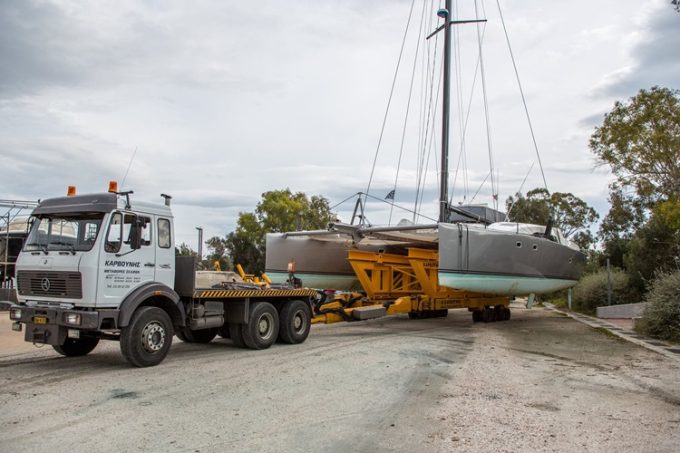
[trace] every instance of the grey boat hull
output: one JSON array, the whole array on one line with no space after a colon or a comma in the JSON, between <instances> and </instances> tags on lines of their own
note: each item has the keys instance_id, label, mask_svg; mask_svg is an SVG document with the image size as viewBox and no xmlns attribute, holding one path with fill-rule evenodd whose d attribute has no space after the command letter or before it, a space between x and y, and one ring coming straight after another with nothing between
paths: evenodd
<instances>
[{"instance_id":1,"label":"grey boat hull","mask_svg":"<svg viewBox=\"0 0 680 453\"><path fill-rule=\"evenodd\" d=\"M355 248L352 240L342 235L334 235L321 238L309 236L290 236L283 233L278 234L274 233L266 236L265 272L274 283L286 283L289 277L287 265L291 262L295 262L295 277L300 278L305 287L324 289L329 288L346 291L360 290L361 287L347 259L348 251Z\"/></svg>"},{"instance_id":2,"label":"grey boat hull","mask_svg":"<svg viewBox=\"0 0 680 453\"><path fill-rule=\"evenodd\" d=\"M476 292L515 296L548 293L568 288L575 285L582 273L586 258L580 251L544 238L525 234L490 230L477 225L455 224L439 224L439 262L438 279L441 286Z\"/></svg>"}]
</instances>

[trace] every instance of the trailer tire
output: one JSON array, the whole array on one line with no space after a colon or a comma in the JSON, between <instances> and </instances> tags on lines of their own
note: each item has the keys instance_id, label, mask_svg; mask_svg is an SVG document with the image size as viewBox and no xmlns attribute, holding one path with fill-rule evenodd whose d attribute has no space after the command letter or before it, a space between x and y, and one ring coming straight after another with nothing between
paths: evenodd
<instances>
[{"instance_id":1,"label":"trailer tire","mask_svg":"<svg viewBox=\"0 0 680 453\"><path fill-rule=\"evenodd\" d=\"M301 300L293 300L285 303L278 316L280 316L279 340L285 343L292 344L298 344L304 342L310 333L311 325L311 311L308 304Z\"/></svg>"},{"instance_id":2,"label":"trailer tire","mask_svg":"<svg viewBox=\"0 0 680 453\"><path fill-rule=\"evenodd\" d=\"M245 348L245 344L243 338L243 324L235 323L228 323L229 336L235 346L241 348Z\"/></svg>"},{"instance_id":3,"label":"trailer tire","mask_svg":"<svg viewBox=\"0 0 680 453\"><path fill-rule=\"evenodd\" d=\"M507 307L505 307L503 313L503 320L506 321L510 320L511 318L511 310Z\"/></svg>"},{"instance_id":4,"label":"trailer tire","mask_svg":"<svg viewBox=\"0 0 680 453\"><path fill-rule=\"evenodd\" d=\"M175 333L182 341L189 343L209 343L214 339L218 332L219 328L212 328L197 330L191 330L190 330L189 326L182 328Z\"/></svg>"},{"instance_id":5,"label":"trailer tire","mask_svg":"<svg viewBox=\"0 0 680 453\"><path fill-rule=\"evenodd\" d=\"M157 365L166 357L172 344L173 330L173 325L169 315L163 310L157 307L144 306L136 310L131 319L129 325L121 329L120 342L121 352L126 360L135 367L145 367Z\"/></svg>"},{"instance_id":6,"label":"trailer tire","mask_svg":"<svg viewBox=\"0 0 680 453\"><path fill-rule=\"evenodd\" d=\"M477 323L483 321L483 311L479 309L476 309L472 311L472 315L473 323Z\"/></svg>"},{"instance_id":7,"label":"trailer tire","mask_svg":"<svg viewBox=\"0 0 680 453\"><path fill-rule=\"evenodd\" d=\"M250 305L249 312L249 322L242 326L242 337L246 346L251 349L265 349L269 347L276 341L279 331L279 317L276 309L270 302L258 302Z\"/></svg>"},{"instance_id":8,"label":"trailer tire","mask_svg":"<svg viewBox=\"0 0 680 453\"><path fill-rule=\"evenodd\" d=\"M60 354L67 357L74 357L86 355L96 348L100 338L92 337L84 337L77 339L67 338L63 345L53 345L54 350Z\"/></svg>"},{"instance_id":9,"label":"trailer tire","mask_svg":"<svg viewBox=\"0 0 680 453\"><path fill-rule=\"evenodd\" d=\"M482 314L482 321L486 323L495 321L495 311L493 307L487 307L489 306L485 307L484 308Z\"/></svg>"}]
</instances>

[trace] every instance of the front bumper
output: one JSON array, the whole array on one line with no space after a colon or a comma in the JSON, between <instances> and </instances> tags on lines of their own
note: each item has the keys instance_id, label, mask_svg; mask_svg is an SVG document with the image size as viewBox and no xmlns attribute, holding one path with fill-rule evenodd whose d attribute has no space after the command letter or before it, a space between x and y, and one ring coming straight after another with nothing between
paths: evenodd
<instances>
[{"instance_id":1,"label":"front bumper","mask_svg":"<svg viewBox=\"0 0 680 453\"><path fill-rule=\"evenodd\" d=\"M53 345L64 345L69 329L74 329L90 333L94 333L100 330L102 321L106 319L118 319L118 310L100 310L94 311L88 310L70 309L48 306L32 306L12 304L10 308L10 319L15 323L25 323L25 341ZM80 322L76 324L67 322L69 315L79 315ZM19 318L13 316L16 309L22 310Z\"/></svg>"}]
</instances>

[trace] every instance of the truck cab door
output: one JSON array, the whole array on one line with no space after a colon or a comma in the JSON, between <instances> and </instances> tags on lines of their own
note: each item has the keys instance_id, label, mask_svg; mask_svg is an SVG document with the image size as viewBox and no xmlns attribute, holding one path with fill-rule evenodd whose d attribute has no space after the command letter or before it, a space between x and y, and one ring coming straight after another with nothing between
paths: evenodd
<instances>
[{"instance_id":1,"label":"truck cab door","mask_svg":"<svg viewBox=\"0 0 680 453\"><path fill-rule=\"evenodd\" d=\"M173 224L170 218L160 217L156 218L157 243L156 244L156 257L155 280L166 285L171 288L174 288L174 275L175 251L173 245Z\"/></svg>"},{"instance_id":2,"label":"truck cab door","mask_svg":"<svg viewBox=\"0 0 680 453\"><path fill-rule=\"evenodd\" d=\"M97 307L118 307L124 298L132 291L144 283L154 281L155 275L155 249L152 239L152 217L126 212L116 212L111 215L106 232L101 261L101 269L99 273L97 289ZM141 240L134 241L135 230L141 230Z\"/></svg>"}]
</instances>

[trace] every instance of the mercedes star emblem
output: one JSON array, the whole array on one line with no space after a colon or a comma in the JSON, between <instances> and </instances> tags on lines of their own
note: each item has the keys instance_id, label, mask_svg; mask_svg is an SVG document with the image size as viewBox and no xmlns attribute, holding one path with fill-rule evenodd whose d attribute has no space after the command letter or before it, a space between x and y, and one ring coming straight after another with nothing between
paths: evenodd
<instances>
[{"instance_id":1,"label":"mercedes star emblem","mask_svg":"<svg viewBox=\"0 0 680 453\"><path fill-rule=\"evenodd\" d=\"M51 284L49 279L47 278L43 278L41 281L41 288L44 290L42 291L48 292Z\"/></svg>"}]
</instances>

